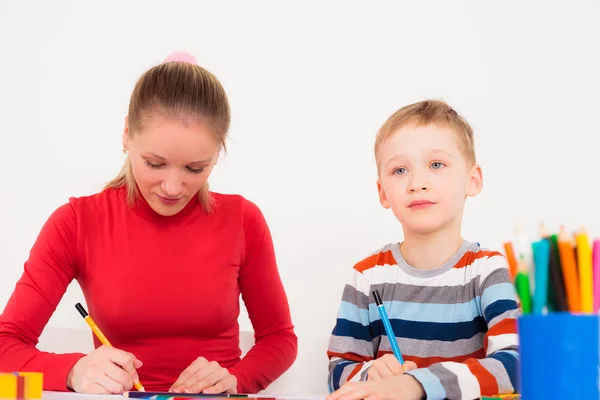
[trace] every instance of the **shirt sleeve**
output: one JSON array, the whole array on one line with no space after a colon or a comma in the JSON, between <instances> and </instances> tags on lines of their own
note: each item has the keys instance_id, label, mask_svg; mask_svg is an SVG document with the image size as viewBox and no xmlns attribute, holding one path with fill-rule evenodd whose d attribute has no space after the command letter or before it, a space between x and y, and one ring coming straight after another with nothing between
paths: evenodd
<instances>
[{"instance_id":1,"label":"shirt sleeve","mask_svg":"<svg viewBox=\"0 0 600 400\"><path fill-rule=\"evenodd\" d=\"M36 347L40 335L75 275L76 234L77 228L75 213L70 204L65 204L54 211L43 227L30 252L29 258L24 265L24 270L0 318L0 372L27 371L43 372L44 376L44 390L67 391L66 380L72 367L84 354L77 353L57 354L39 351Z\"/></svg>"},{"instance_id":2,"label":"shirt sleeve","mask_svg":"<svg viewBox=\"0 0 600 400\"><path fill-rule=\"evenodd\" d=\"M240 291L255 333L255 344L240 362L229 370L238 380L238 392L247 393L256 393L264 389L292 365L297 355L297 340L291 318L287 297L278 271L271 234L263 215L257 206L245 199L244 214L245 258L240 268L239 283Z\"/></svg>"},{"instance_id":3,"label":"shirt sleeve","mask_svg":"<svg viewBox=\"0 0 600 400\"><path fill-rule=\"evenodd\" d=\"M365 380L369 368L376 355L380 340L380 335L372 335L371 323L369 315L369 283L362 272L354 269L352 279L344 288L335 326L331 334L327 354L329 361L328 388L331 393L347 382Z\"/></svg>"},{"instance_id":4,"label":"shirt sleeve","mask_svg":"<svg viewBox=\"0 0 600 400\"><path fill-rule=\"evenodd\" d=\"M482 261L479 289L480 306L488 329L484 337L484 348L486 357L482 359L469 359L461 363L455 362L443 362L433 364L427 368L422 368L408 372L421 383L427 395L427 399L470 399L497 394L508 394L518 392L517 381L517 371L519 363L517 325L516 320L522 313L518 305L515 289L510 280L506 261L502 255L496 255Z\"/></svg>"}]
</instances>

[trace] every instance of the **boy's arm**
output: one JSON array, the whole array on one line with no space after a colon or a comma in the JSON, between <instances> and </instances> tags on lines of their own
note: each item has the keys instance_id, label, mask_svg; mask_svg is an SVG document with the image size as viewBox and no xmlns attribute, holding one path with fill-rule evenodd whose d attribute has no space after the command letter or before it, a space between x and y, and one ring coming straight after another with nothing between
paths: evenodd
<instances>
[{"instance_id":1,"label":"boy's arm","mask_svg":"<svg viewBox=\"0 0 600 400\"><path fill-rule=\"evenodd\" d=\"M517 369L519 361L516 318L522 314L521 310L518 306L516 294L509 277L507 265L503 256L499 255L488 258L482 267L479 290L481 308L488 330L484 337L484 349L487 357L480 359L471 358L461 363L455 362L444 362L433 364L427 368L418 369L408 372L421 383L427 395L427 399L468 399L488 395L511 393L517 392Z\"/></svg>"},{"instance_id":2,"label":"boy's arm","mask_svg":"<svg viewBox=\"0 0 600 400\"><path fill-rule=\"evenodd\" d=\"M331 336L327 353L329 360L329 366L328 387L330 392L337 390L345 383L349 381L366 380L366 373L375 355L379 345L380 337L372 338L371 334L369 312L369 292L370 284L362 273L354 268L352 281L345 286L336 323Z\"/></svg>"}]
</instances>

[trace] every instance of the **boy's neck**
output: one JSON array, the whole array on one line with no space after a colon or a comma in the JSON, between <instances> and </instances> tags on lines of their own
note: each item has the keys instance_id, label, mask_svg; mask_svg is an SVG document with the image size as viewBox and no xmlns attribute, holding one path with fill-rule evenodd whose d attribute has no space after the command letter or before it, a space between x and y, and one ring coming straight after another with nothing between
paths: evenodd
<instances>
[{"instance_id":1,"label":"boy's neck","mask_svg":"<svg viewBox=\"0 0 600 400\"><path fill-rule=\"evenodd\" d=\"M404 240L399 247L402 255L408 264L416 269L427 270L435 269L440 267L456 254L463 242L460 232L460 227L449 226L445 229L433 233L425 234L418 234L404 231Z\"/></svg>"}]
</instances>

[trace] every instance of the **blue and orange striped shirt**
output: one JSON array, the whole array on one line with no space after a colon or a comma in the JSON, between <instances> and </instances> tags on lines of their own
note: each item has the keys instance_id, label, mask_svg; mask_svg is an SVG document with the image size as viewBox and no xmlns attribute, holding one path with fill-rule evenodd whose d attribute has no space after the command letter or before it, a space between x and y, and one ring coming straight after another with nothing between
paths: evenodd
<instances>
[{"instance_id":1,"label":"blue and orange striped shirt","mask_svg":"<svg viewBox=\"0 0 600 400\"><path fill-rule=\"evenodd\" d=\"M392 352L390 344L371 293L377 289L380 293L399 346L405 360L415 361L419 369L408 372L421 383L429 399L472 399L487 395L517 392L518 340L515 320L521 313L514 288L509 277L506 259L500 253L482 249L479 244L464 241L457 253L441 267L433 270L418 270L407 264L400 251L398 243L390 244L355 265L351 282L345 286L336 324L333 330L328 349L329 365L329 390L334 391L348 381L366 380L368 370L373 360Z\"/></svg>"}]
</instances>

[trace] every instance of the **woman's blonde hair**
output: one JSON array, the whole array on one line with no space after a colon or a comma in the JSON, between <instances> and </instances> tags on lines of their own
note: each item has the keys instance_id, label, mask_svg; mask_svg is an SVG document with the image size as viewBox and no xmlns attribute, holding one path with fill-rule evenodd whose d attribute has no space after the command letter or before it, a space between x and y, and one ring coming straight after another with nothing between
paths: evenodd
<instances>
[{"instance_id":1,"label":"woman's blonde hair","mask_svg":"<svg viewBox=\"0 0 600 400\"><path fill-rule=\"evenodd\" d=\"M215 76L195 63L195 59L189 57L185 60L167 61L148 70L140 77L136 84L131 96L128 113L129 135L134 135L140 132L148 121L154 117L163 117L185 121L192 121L201 123L215 134L222 148L226 148L225 144L230 124L230 109L228 99L222 85ZM139 194L133 174L130 158L128 156L121 170L115 178L106 184L105 188L118 188L126 186L128 203L133 204ZM213 204L207 181L198 192L199 202L205 211L210 212Z\"/></svg>"}]
</instances>

